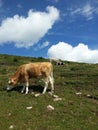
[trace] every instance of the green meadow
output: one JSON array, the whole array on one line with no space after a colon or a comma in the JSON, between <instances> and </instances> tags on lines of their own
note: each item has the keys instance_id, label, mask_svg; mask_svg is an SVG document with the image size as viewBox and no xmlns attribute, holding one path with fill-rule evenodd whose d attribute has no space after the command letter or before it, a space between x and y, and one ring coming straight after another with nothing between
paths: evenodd
<instances>
[{"instance_id":1,"label":"green meadow","mask_svg":"<svg viewBox=\"0 0 98 130\"><path fill-rule=\"evenodd\" d=\"M60 96L58 97L62 100L54 100L55 98L49 94L50 89L50 85L47 90L46 94L42 95L41 93L43 89L44 84L42 81L38 81L35 79L30 80L29 94L25 95L26 94L21 94L21 90L22 86L18 86L8 92L6 90L8 79L14 74L17 69L18 66L25 63L33 62L48 61L48 60L41 57L37 58L27 57L14 56L4 55L0 55L0 130L55 130L98 130L98 64L87 64L83 63L67 62L66 60L64 65L56 65L55 61L54 63L53 61L54 72L55 90L54 94ZM51 110L47 109L48 104L49 105L50 105L55 109ZM35 94L37 94L40 93L40 96L36 97Z\"/></svg>"}]
</instances>

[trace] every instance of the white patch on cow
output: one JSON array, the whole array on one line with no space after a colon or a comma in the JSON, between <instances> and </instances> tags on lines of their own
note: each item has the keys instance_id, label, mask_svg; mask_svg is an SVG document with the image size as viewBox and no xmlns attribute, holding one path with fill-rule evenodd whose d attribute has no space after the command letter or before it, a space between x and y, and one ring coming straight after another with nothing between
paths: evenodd
<instances>
[{"instance_id":1,"label":"white patch on cow","mask_svg":"<svg viewBox=\"0 0 98 130\"><path fill-rule=\"evenodd\" d=\"M9 84L12 82L9 80L8 83Z\"/></svg>"}]
</instances>

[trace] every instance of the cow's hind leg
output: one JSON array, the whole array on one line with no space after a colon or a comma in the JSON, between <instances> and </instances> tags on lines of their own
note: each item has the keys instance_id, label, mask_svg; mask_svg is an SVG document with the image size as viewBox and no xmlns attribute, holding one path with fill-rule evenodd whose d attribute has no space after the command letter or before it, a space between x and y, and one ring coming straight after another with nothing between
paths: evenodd
<instances>
[{"instance_id":1,"label":"cow's hind leg","mask_svg":"<svg viewBox=\"0 0 98 130\"><path fill-rule=\"evenodd\" d=\"M49 81L51 85L51 93L55 92L54 91L54 78L51 76L49 76Z\"/></svg>"},{"instance_id":2,"label":"cow's hind leg","mask_svg":"<svg viewBox=\"0 0 98 130\"><path fill-rule=\"evenodd\" d=\"M48 86L49 80L47 77L45 80L45 85L44 89L42 93L45 94Z\"/></svg>"},{"instance_id":3,"label":"cow's hind leg","mask_svg":"<svg viewBox=\"0 0 98 130\"><path fill-rule=\"evenodd\" d=\"M29 82L27 80L26 85L26 93L24 94L28 94L28 92Z\"/></svg>"}]
</instances>

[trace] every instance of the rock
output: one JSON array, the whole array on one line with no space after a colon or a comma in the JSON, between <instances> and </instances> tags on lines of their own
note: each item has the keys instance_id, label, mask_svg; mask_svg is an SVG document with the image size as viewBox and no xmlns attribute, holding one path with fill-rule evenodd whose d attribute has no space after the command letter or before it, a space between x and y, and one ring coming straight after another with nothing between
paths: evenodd
<instances>
[{"instance_id":1,"label":"rock","mask_svg":"<svg viewBox=\"0 0 98 130\"><path fill-rule=\"evenodd\" d=\"M80 92L75 93L76 95L81 96L83 94Z\"/></svg>"},{"instance_id":2,"label":"rock","mask_svg":"<svg viewBox=\"0 0 98 130\"><path fill-rule=\"evenodd\" d=\"M9 113L8 112L8 116L11 116L13 114Z\"/></svg>"},{"instance_id":3,"label":"rock","mask_svg":"<svg viewBox=\"0 0 98 130\"><path fill-rule=\"evenodd\" d=\"M40 96L39 92L38 94L33 95L36 97Z\"/></svg>"},{"instance_id":4,"label":"rock","mask_svg":"<svg viewBox=\"0 0 98 130\"><path fill-rule=\"evenodd\" d=\"M57 95L53 95L54 98L59 98L59 96Z\"/></svg>"},{"instance_id":5,"label":"rock","mask_svg":"<svg viewBox=\"0 0 98 130\"><path fill-rule=\"evenodd\" d=\"M61 101L63 99L61 98L57 98L59 97L55 98L54 97L54 101Z\"/></svg>"},{"instance_id":6,"label":"rock","mask_svg":"<svg viewBox=\"0 0 98 130\"><path fill-rule=\"evenodd\" d=\"M52 96L54 94L52 92L48 92L48 94Z\"/></svg>"},{"instance_id":7,"label":"rock","mask_svg":"<svg viewBox=\"0 0 98 130\"><path fill-rule=\"evenodd\" d=\"M49 111L53 111L54 109L54 107L50 105L48 105L47 108Z\"/></svg>"},{"instance_id":8,"label":"rock","mask_svg":"<svg viewBox=\"0 0 98 130\"><path fill-rule=\"evenodd\" d=\"M34 92L32 92L30 93L34 95Z\"/></svg>"},{"instance_id":9,"label":"rock","mask_svg":"<svg viewBox=\"0 0 98 130\"><path fill-rule=\"evenodd\" d=\"M26 107L27 110L31 110L32 108L32 106L28 107Z\"/></svg>"},{"instance_id":10,"label":"rock","mask_svg":"<svg viewBox=\"0 0 98 130\"><path fill-rule=\"evenodd\" d=\"M87 94L87 97L91 97L91 95L89 94Z\"/></svg>"},{"instance_id":11,"label":"rock","mask_svg":"<svg viewBox=\"0 0 98 130\"><path fill-rule=\"evenodd\" d=\"M13 129L14 127L14 125L10 125L9 128L9 129Z\"/></svg>"},{"instance_id":12,"label":"rock","mask_svg":"<svg viewBox=\"0 0 98 130\"><path fill-rule=\"evenodd\" d=\"M55 98L56 98L60 97L58 95L54 95L52 92L48 92L48 94Z\"/></svg>"}]
</instances>

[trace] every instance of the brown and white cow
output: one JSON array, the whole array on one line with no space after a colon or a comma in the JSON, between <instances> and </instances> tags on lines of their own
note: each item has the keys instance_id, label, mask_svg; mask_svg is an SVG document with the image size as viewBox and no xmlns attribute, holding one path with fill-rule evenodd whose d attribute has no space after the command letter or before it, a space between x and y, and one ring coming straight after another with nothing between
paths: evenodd
<instances>
[{"instance_id":1,"label":"brown and white cow","mask_svg":"<svg viewBox=\"0 0 98 130\"><path fill-rule=\"evenodd\" d=\"M45 94L46 91L49 83L50 81L51 87L51 92L55 91L54 90L54 86L53 71L53 67L51 63L49 62L34 62L36 63L31 63L22 65L18 68L15 74L10 78L8 83L7 90L10 90L14 87L19 83L23 83L24 84L23 88L21 92L23 93L26 88L26 94L28 93L29 81L29 79L34 77L35 78L42 78L44 80L45 84L44 89L42 93Z\"/></svg>"}]
</instances>

